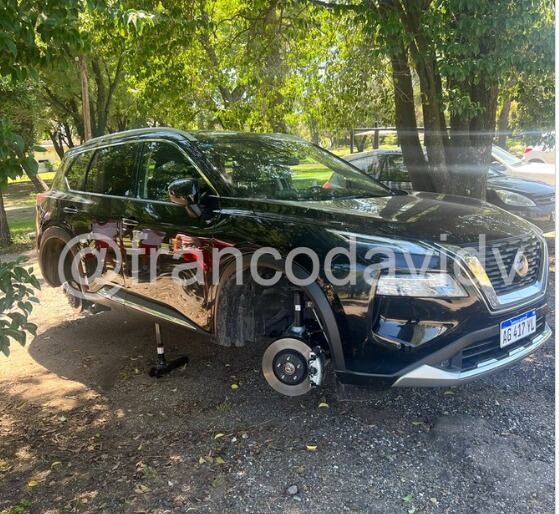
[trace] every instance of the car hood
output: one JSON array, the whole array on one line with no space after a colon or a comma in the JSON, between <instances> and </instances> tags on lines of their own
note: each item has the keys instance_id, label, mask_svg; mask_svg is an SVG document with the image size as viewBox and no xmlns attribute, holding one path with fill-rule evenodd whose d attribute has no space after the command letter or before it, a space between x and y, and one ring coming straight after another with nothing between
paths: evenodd
<instances>
[{"instance_id":1,"label":"car hood","mask_svg":"<svg viewBox=\"0 0 559 514\"><path fill-rule=\"evenodd\" d=\"M446 241L451 244L477 243L480 234L485 234L486 240L490 241L528 234L534 230L531 224L491 204L465 197L420 192L408 195L359 199L342 199L317 201L252 200L251 210L258 216L273 217L276 223L303 222L364 235L436 242Z\"/></svg>"},{"instance_id":2,"label":"car hood","mask_svg":"<svg viewBox=\"0 0 559 514\"><path fill-rule=\"evenodd\" d=\"M501 177L493 177L488 179L487 184L488 189L503 189L528 195L536 195L540 196L554 193L554 188L544 182L532 180L528 180L516 177L503 176Z\"/></svg>"}]
</instances>

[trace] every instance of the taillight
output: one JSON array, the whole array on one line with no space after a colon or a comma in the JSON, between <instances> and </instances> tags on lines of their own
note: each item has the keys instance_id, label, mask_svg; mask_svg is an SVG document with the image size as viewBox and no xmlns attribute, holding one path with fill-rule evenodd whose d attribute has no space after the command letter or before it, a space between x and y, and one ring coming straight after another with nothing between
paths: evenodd
<instances>
[{"instance_id":1,"label":"taillight","mask_svg":"<svg viewBox=\"0 0 559 514\"><path fill-rule=\"evenodd\" d=\"M45 192L41 192L36 195L36 205L41 205L45 202L48 197L48 193Z\"/></svg>"},{"instance_id":2,"label":"taillight","mask_svg":"<svg viewBox=\"0 0 559 514\"><path fill-rule=\"evenodd\" d=\"M527 146L524 152L524 154L527 154L531 152L532 150L533 152L533 147L529 146L528 148Z\"/></svg>"}]
</instances>

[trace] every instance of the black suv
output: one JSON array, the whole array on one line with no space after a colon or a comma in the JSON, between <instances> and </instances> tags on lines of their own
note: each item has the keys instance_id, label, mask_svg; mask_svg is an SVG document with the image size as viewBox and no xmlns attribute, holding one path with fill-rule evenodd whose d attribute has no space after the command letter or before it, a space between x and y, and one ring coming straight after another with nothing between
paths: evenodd
<instances>
[{"instance_id":1,"label":"black suv","mask_svg":"<svg viewBox=\"0 0 559 514\"><path fill-rule=\"evenodd\" d=\"M64 286L73 304L122 306L212 337L220 345L261 347L263 374L270 385L285 395L300 395L323 382L325 367L330 363L340 383L387 386L456 385L517 362L542 345L552 334L546 322L547 245L540 231L532 225L489 204L472 199L423 193L396 193L325 150L294 137L223 132L187 132L166 128L132 130L91 140L67 154L49 192L38 196L37 218L39 261L45 280L52 286Z\"/></svg>"}]
</instances>

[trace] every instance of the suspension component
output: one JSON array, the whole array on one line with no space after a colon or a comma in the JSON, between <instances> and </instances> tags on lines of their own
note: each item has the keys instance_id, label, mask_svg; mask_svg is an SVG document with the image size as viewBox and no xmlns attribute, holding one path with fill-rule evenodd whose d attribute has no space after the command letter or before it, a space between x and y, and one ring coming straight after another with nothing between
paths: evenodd
<instances>
[{"instance_id":1,"label":"suspension component","mask_svg":"<svg viewBox=\"0 0 559 514\"><path fill-rule=\"evenodd\" d=\"M289 396L297 396L307 393L311 388L321 386L324 380L326 360L323 350L319 347L311 348L306 342L290 337L285 337L276 340L266 349L262 362L263 373L266 380L271 387L280 393Z\"/></svg>"}]
</instances>

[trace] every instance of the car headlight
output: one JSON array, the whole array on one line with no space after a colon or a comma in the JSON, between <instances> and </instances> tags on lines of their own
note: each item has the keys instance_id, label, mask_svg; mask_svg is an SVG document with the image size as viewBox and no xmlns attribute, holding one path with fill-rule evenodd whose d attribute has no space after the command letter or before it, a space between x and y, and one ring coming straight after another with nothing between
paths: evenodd
<instances>
[{"instance_id":1,"label":"car headlight","mask_svg":"<svg viewBox=\"0 0 559 514\"><path fill-rule=\"evenodd\" d=\"M536 205L532 200L523 195L509 191L505 190L495 190L497 195L504 204L512 206L521 207L532 207Z\"/></svg>"},{"instance_id":2,"label":"car headlight","mask_svg":"<svg viewBox=\"0 0 559 514\"><path fill-rule=\"evenodd\" d=\"M449 274L442 272L431 272L416 274L398 273L381 275L378 280L376 292L380 295L388 296L433 297L458 298L468 296L465 291Z\"/></svg>"}]
</instances>

